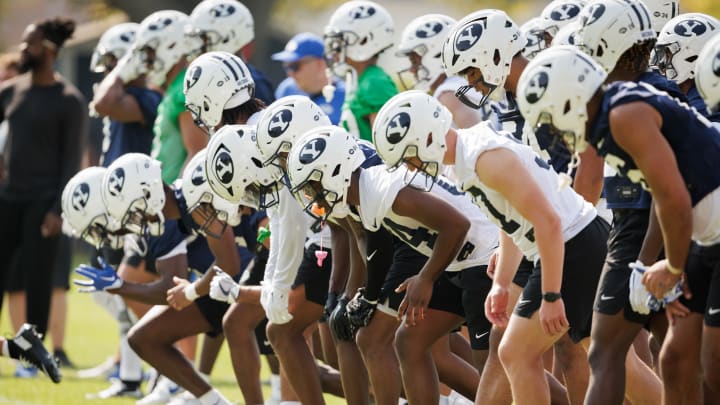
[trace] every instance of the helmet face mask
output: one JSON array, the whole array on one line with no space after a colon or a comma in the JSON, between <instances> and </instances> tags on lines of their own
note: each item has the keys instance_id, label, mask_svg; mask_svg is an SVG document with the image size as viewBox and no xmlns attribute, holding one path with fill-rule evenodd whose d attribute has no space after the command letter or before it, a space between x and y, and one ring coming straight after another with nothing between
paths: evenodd
<instances>
[{"instance_id":1,"label":"helmet face mask","mask_svg":"<svg viewBox=\"0 0 720 405\"><path fill-rule=\"evenodd\" d=\"M136 23L122 23L114 26L107 30L101 37L92 55L90 67L91 71L98 73L107 72L111 71L115 66L118 60L129 51L135 40L137 31L140 25Z\"/></svg>"},{"instance_id":2,"label":"helmet face mask","mask_svg":"<svg viewBox=\"0 0 720 405\"><path fill-rule=\"evenodd\" d=\"M342 204L341 197L335 192L328 190L323 187L322 180L323 175L320 171L314 170L309 177L294 187L291 192L296 199L302 206L304 211L313 218L319 221L325 221L331 216L336 205Z\"/></svg>"},{"instance_id":3,"label":"helmet face mask","mask_svg":"<svg viewBox=\"0 0 720 405\"><path fill-rule=\"evenodd\" d=\"M427 14L412 20L403 30L398 47L398 56L407 56L411 63L409 68L399 72L399 76L406 88L411 88L428 91L430 87L444 72L442 64L442 47L448 33L457 21L445 15L439 14ZM414 87L409 87L402 75L410 72L414 77Z\"/></svg>"}]
</instances>

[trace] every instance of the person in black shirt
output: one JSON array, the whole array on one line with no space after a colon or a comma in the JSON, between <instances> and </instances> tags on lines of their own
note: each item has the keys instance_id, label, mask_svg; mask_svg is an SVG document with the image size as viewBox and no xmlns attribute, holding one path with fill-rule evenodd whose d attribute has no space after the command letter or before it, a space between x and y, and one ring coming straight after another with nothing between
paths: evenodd
<instances>
[{"instance_id":1,"label":"person in black shirt","mask_svg":"<svg viewBox=\"0 0 720 405\"><path fill-rule=\"evenodd\" d=\"M71 19L55 18L31 24L25 30L21 47L21 74L0 86L0 122L8 121L8 133L3 152L4 162L0 178L0 296L5 290L5 283L11 260L17 253L18 264L25 273L26 286L27 322L37 325L38 334L46 334L51 294L52 274L62 223L60 215L60 197L66 181L77 171L87 129L87 116L86 103L79 91L54 70L54 63L63 44L74 32L75 24Z\"/></svg>"}]
</instances>

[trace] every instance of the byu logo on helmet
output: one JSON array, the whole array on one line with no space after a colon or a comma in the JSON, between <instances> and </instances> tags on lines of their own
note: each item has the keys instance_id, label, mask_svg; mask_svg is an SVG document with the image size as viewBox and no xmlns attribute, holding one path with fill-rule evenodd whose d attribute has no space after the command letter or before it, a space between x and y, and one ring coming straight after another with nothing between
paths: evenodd
<instances>
[{"instance_id":1,"label":"byu logo on helmet","mask_svg":"<svg viewBox=\"0 0 720 405\"><path fill-rule=\"evenodd\" d=\"M399 112L390 120L386 129L386 137L389 143L394 145L400 142L406 135L409 130L411 120L409 114L405 112Z\"/></svg>"},{"instance_id":2,"label":"byu logo on helmet","mask_svg":"<svg viewBox=\"0 0 720 405\"><path fill-rule=\"evenodd\" d=\"M121 193L124 186L125 178L124 168L120 167L111 172L108 184L108 190L111 196L117 196Z\"/></svg>"},{"instance_id":3,"label":"byu logo on helmet","mask_svg":"<svg viewBox=\"0 0 720 405\"><path fill-rule=\"evenodd\" d=\"M119 39L123 42L130 44L134 43L135 38L135 34L136 35L134 31L127 31L119 36Z\"/></svg>"},{"instance_id":4,"label":"byu logo on helmet","mask_svg":"<svg viewBox=\"0 0 720 405\"><path fill-rule=\"evenodd\" d=\"M363 19L368 18L374 15L376 11L374 7L360 6L350 11L350 15L352 19Z\"/></svg>"},{"instance_id":5,"label":"byu logo on helmet","mask_svg":"<svg viewBox=\"0 0 720 405\"><path fill-rule=\"evenodd\" d=\"M527 88L525 94L525 98L529 103L534 104L542 98L544 94L547 89L548 83L548 74L544 71L539 71L528 83Z\"/></svg>"},{"instance_id":6,"label":"byu logo on helmet","mask_svg":"<svg viewBox=\"0 0 720 405\"><path fill-rule=\"evenodd\" d=\"M90 189L88 183L83 182L76 187L73 192L72 197L71 204L74 210L78 211L82 211L86 206L89 199Z\"/></svg>"},{"instance_id":7,"label":"byu logo on helmet","mask_svg":"<svg viewBox=\"0 0 720 405\"><path fill-rule=\"evenodd\" d=\"M149 25L148 28L153 31L159 31L172 24L173 20L170 18L164 17L160 17L154 22Z\"/></svg>"},{"instance_id":8,"label":"byu logo on helmet","mask_svg":"<svg viewBox=\"0 0 720 405\"><path fill-rule=\"evenodd\" d=\"M282 109L274 114L268 125L268 133L272 138L276 138L284 133L288 128L293 117L291 109Z\"/></svg>"},{"instance_id":9,"label":"byu logo on helmet","mask_svg":"<svg viewBox=\"0 0 720 405\"><path fill-rule=\"evenodd\" d=\"M430 38L435 36L439 34L442 30L444 26L439 22L436 21L432 22L428 22L424 24L416 30L416 36L419 38Z\"/></svg>"},{"instance_id":10,"label":"byu logo on helmet","mask_svg":"<svg viewBox=\"0 0 720 405\"><path fill-rule=\"evenodd\" d=\"M192 71L187 75L185 76L189 78L186 81L186 89L190 89L191 88L197 83L199 79L202 74L202 70L201 66L198 65L193 67Z\"/></svg>"},{"instance_id":11,"label":"byu logo on helmet","mask_svg":"<svg viewBox=\"0 0 720 405\"><path fill-rule=\"evenodd\" d=\"M686 19L677 24L674 29L674 32L678 35L686 37L696 36L700 36L706 32L707 28L703 22L697 20L691 19Z\"/></svg>"},{"instance_id":12,"label":"byu logo on helmet","mask_svg":"<svg viewBox=\"0 0 720 405\"><path fill-rule=\"evenodd\" d=\"M227 17L235 13L235 7L230 4L219 4L210 9L210 14L214 17Z\"/></svg>"},{"instance_id":13,"label":"byu logo on helmet","mask_svg":"<svg viewBox=\"0 0 720 405\"><path fill-rule=\"evenodd\" d=\"M324 151L326 147L326 141L321 138L314 138L306 143L301 150L300 154L299 159L302 164L309 164L313 162L319 158Z\"/></svg>"},{"instance_id":14,"label":"byu logo on helmet","mask_svg":"<svg viewBox=\"0 0 720 405\"><path fill-rule=\"evenodd\" d=\"M202 162L196 166L192 173L191 179L191 183L195 186L199 186L201 185L206 181L204 172L203 168L203 164Z\"/></svg>"},{"instance_id":15,"label":"byu logo on helmet","mask_svg":"<svg viewBox=\"0 0 720 405\"><path fill-rule=\"evenodd\" d=\"M230 157L229 151L225 145L221 145L218 149L213 160L213 165L215 172L217 178L222 184L227 185L232 181L234 174L234 168L231 156Z\"/></svg>"},{"instance_id":16,"label":"byu logo on helmet","mask_svg":"<svg viewBox=\"0 0 720 405\"><path fill-rule=\"evenodd\" d=\"M577 5L573 4L563 4L557 7L551 11L550 18L554 21L563 21L571 19L575 17L580 13L580 9Z\"/></svg>"},{"instance_id":17,"label":"byu logo on helmet","mask_svg":"<svg viewBox=\"0 0 720 405\"><path fill-rule=\"evenodd\" d=\"M477 43L481 36L483 31L483 26L479 23L472 23L461 30L457 36L455 42L455 48L459 51L465 51L472 47Z\"/></svg>"},{"instance_id":18,"label":"byu logo on helmet","mask_svg":"<svg viewBox=\"0 0 720 405\"><path fill-rule=\"evenodd\" d=\"M587 17L586 21L582 21L584 26L593 24L595 22L604 14L606 8L604 4L598 3L594 3L589 9L588 13L591 17Z\"/></svg>"}]
</instances>

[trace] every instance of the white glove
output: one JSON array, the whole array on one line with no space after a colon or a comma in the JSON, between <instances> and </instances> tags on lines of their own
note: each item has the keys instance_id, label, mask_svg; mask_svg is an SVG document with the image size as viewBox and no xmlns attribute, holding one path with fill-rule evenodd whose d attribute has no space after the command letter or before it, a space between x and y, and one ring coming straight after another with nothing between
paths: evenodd
<instances>
[{"instance_id":1,"label":"white glove","mask_svg":"<svg viewBox=\"0 0 720 405\"><path fill-rule=\"evenodd\" d=\"M288 312L289 290L285 288L279 288L273 287L270 291L263 307L265 310L267 318L273 323L278 324L284 324L293 319L292 315ZM261 302L262 304L262 297Z\"/></svg>"},{"instance_id":2,"label":"white glove","mask_svg":"<svg viewBox=\"0 0 720 405\"><path fill-rule=\"evenodd\" d=\"M651 301L651 295L645 286L642 282L642 278L646 268L640 261L635 261L628 266L633 269L630 276L629 285L629 301L634 311L640 314L649 314L651 310L649 304Z\"/></svg>"},{"instance_id":3,"label":"white glove","mask_svg":"<svg viewBox=\"0 0 720 405\"><path fill-rule=\"evenodd\" d=\"M211 281L209 294L212 299L230 304L235 303L240 293L240 286L226 273L220 270L215 270L216 274Z\"/></svg>"}]
</instances>

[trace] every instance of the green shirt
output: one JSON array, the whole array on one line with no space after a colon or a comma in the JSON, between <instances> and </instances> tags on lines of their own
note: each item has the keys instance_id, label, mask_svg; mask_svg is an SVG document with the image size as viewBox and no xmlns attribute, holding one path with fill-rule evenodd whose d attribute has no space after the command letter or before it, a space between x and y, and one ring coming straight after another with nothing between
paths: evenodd
<instances>
[{"instance_id":1,"label":"green shirt","mask_svg":"<svg viewBox=\"0 0 720 405\"><path fill-rule=\"evenodd\" d=\"M157 115L153 129L154 135L151 156L162 163L162 179L166 184L170 184L181 175L181 171L187 156L187 152L185 148L179 122L179 115L185 111L185 97L183 91L183 82L186 70L182 70L169 86L158 108Z\"/></svg>"},{"instance_id":2,"label":"green shirt","mask_svg":"<svg viewBox=\"0 0 720 405\"><path fill-rule=\"evenodd\" d=\"M358 136L362 139L372 142L372 130L368 116L373 113L377 113L388 100L399 92L389 75L376 65L368 66L358 79L357 88L353 94L347 94L343 106L343 111L341 119L342 123L346 130Z\"/></svg>"}]
</instances>

